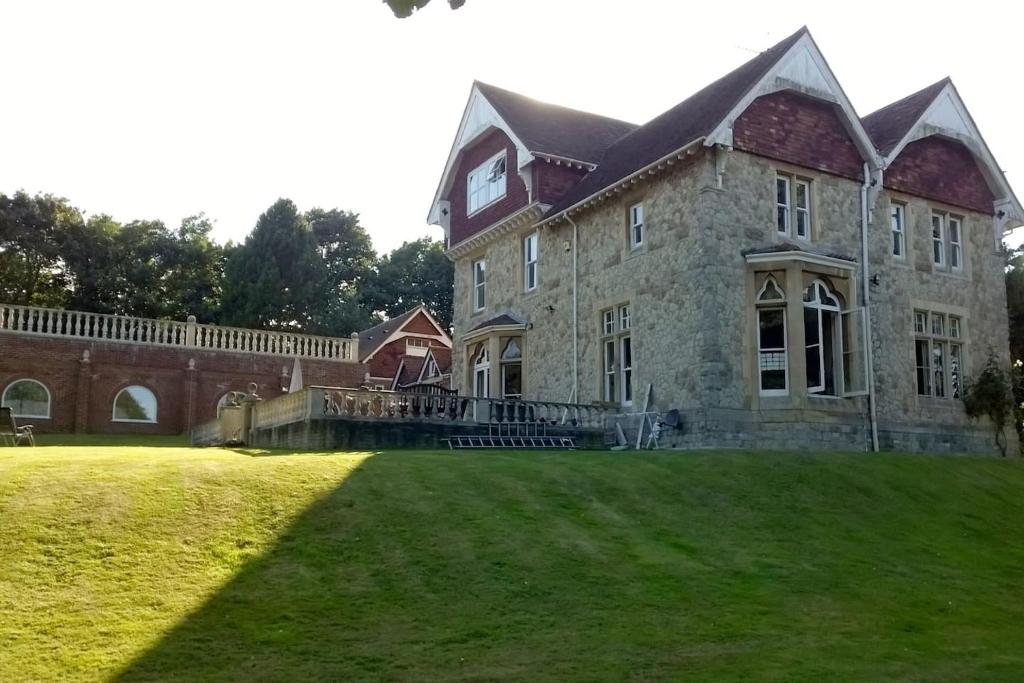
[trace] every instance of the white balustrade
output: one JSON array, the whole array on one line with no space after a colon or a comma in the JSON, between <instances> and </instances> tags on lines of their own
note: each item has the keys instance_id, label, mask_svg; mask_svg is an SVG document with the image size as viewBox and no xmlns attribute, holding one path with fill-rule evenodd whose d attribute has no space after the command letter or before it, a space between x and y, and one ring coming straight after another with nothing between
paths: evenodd
<instances>
[{"instance_id":1,"label":"white balustrade","mask_svg":"<svg viewBox=\"0 0 1024 683\"><path fill-rule=\"evenodd\" d=\"M347 338L326 337L287 332L281 332L236 328L196 323L192 317L186 322L129 317L124 316L5 304L0 304L0 331L6 331L55 337L71 337L163 346L186 347L269 355L356 362L358 358L358 340L354 334Z\"/></svg>"}]
</instances>

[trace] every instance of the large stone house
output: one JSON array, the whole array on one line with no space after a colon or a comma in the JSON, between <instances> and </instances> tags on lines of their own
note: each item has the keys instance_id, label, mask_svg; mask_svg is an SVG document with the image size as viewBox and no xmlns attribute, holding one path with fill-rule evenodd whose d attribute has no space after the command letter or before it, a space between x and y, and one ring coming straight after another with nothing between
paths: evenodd
<instances>
[{"instance_id":1,"label":"large stone house","mask_svg":"<svg viewBox=\"0 0 1024 683\"><path fill-rule=\"evenodd\" d=\"M543 103L482 83L475 82L428 217L446 231L449 257L456 263L453 380L461 394L615 404L627 411L680 409L684 428L672 437L676 445L818 446L854 449L991 450L990 431L967 420L959 396L964 379L980 369L990 349L1008 365L1008 335L1001 237L1024 220L1024 213L951 81L941 81L863 118L858 116L806 28L801 30L642 126Z\"/></svg>"}]
</instances>

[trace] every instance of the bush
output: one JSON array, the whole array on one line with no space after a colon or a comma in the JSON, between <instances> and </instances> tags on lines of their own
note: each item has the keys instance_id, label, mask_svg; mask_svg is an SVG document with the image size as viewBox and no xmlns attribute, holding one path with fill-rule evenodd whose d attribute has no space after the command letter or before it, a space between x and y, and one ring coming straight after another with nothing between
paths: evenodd
<instances>
[{"instance_id":1,"label":"bush","mask_svg":"<svg viewBox=\"0 0 1024 683\"><path fill-rule=\"evenodd\" d=\"M966 381L961 394L967 415L975 420L985 416L989 417L995 431L995 441L1003 456L1006 456L1006 443L1005 426L1013 411L1013 403L1011 397L1011 381L1008 373L1001 366L990 348L984 368L977 378Z\"/></svg>"}]
</instances>

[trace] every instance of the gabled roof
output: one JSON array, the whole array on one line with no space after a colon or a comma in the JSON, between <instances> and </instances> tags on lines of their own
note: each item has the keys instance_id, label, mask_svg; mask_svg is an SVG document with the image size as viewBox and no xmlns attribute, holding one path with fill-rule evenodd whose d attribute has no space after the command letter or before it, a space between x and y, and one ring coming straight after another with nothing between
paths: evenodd
<instances>
[{"instance_id":1,"label":"gabled roof","mask_svg":"<svg viewBox=\"0 0 1024 683\"><path fill-rule=\"evenodd\" d=\"M917 122L947 84L952 83L948 77L888 105L862 118L864 126L880 153L884 156L889 154Z\"/></svg>"},{"instance_id":2,"label":"gabled roof","mask_svg":"<svg viewBox=\"0 0 1024 683\"><path fill-rule=\"evenodd\" d=\"M609 146L616 140L637 128L636 124L540 101L476 80L474 85L516 134L530 152L555 156L573 160L596 164Z\"/></svg>"},{"instance_id":3,"label":"gabled roof","mask_svg":"<svg viewBox=\"0 0 1024 683\"><path fill-rule=\"evenodd\" d=\"M469 332L475 332L485 328L500 326L510 326L523 325L523 322L508 314L499 314L480 323L469 330Z\"/></svg>"},{"instance_id":4,"label":"gabled roof","mask_svg":"<svg viewBox=\"0 0 1024 683\"><path fill-rule=\"evenodd\" d=\"M711 133L750 90L763 78L782 56L809 31L804 27L798 31L619 140L606 151L597 168L561 198L548 212L549 216L555 215L630 174Z\"/></svg>"},{"instance_id":5,"label":"gabled roof","mask_svg":"<svg viewBox=\"0 0 1024 683\"><path fill-rule=\"evenodd\" d=\"M995 199L994 207L1002 229L1007 230L1024 225L1024 210L991 152L951 79L948 77L865 117L864 123L883 156L884 167L889 167L909 143L931 136L941 136L961 143L972 153Z\"/></svg>"},{"instance_id":6,"label":"gabled roof","mask_svg":"<svg viewBox=\"0 0 1024 683\"><path fill-rule=\"evenodd\" d=\"M386 343L411 320L418 313L422 312L437 329L438 335L444 337L447 343L451 343L449 336L437 323L425 306L421 304L393 318L358 333L359 341L359 351L360 361L364 362Z\"/></svg>"},{"instance_id":7,"label":"gabled roof","mask_svg":"<svg viewBox=\"0 0 1024 683\"><path fill-rule=\"evenodd\" d=\"M401 357L400 365L394 381L392 389L417 382L426 359L422 356L417 356L405 355Z\"/></svg>"}]
</instances>

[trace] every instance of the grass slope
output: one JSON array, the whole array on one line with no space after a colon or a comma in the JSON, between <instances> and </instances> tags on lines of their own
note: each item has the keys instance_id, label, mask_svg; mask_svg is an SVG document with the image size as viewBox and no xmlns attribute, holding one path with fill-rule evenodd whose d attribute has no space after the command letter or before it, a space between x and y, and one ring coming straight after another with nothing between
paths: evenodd
<instances>
[{"instance_id":1,"label":"grass slope","mask_svg":"<svg viewBox=\"0 0 1024 683\"><path fill-rule=\"evenodd\" d=\"M717 680L1014 679L1024 670L1024 496L1024 463L991 459L738 453L503 453L259 454L161 444L157 447L82 445L0 451L0 680L354 680L373 679L652 680L686 678Z\"/></svg>"}]
</instances>

